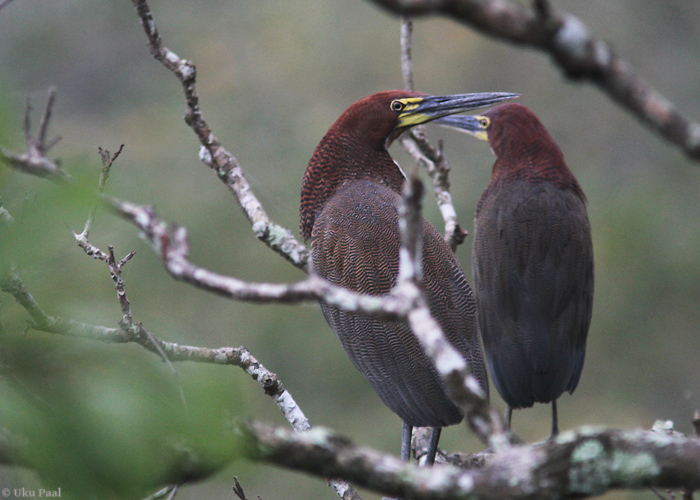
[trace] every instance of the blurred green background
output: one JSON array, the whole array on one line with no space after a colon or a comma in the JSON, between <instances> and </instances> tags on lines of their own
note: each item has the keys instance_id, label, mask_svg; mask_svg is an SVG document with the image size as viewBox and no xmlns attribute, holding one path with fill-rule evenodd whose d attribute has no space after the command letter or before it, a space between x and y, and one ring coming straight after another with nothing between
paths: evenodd
<instances>
[{"instance_id":1,"label":"blurred green background","mask_svg":"<svg viewBox=\"0 0 700 500\"><path fill-rule=\"evenodd\" d=\"M519 91L559 143L588 197L596 256L596 295L585 368L576 394L560 399L560 425L564 430L585 424L649 428L656 419L673 419L677 429L690 434L692 413L700 404L698 327L700 318L700 166L660 139L591 85L566 81L545 55L495 41L443 18L417 19L413 33L416 89L434 94L486 91ZM16 0L0 12L0 146L17 152L24 150L22 123L25 98L32 100L36 125L50 85L57 86L58 96L50 132L64 138L51 152L72 176L96 185L100 164L97 148L126 148L113 169L106 192L128 200L155 205L161 217L189 227L193 261L218 272L256 281L292 282L304 276L256 240L231 195L198 158L199 143L183 121L184 106L179 82L151 57L131 1L73 0L46 2ZM325 130L350 103L377 90L402 87L399 63L399 20L366 1L347 0L181 1L152 1L155 20L168 48L196 63L202 112L216 134L241 163L251 185L273 219L297 233L299 190L306 163ZM285 426L285 422L272 401L239 368L175 364L191 407L205 394L221 399L209 415L198 415L193 423L160 401L166 394L174 407L179 401L177 382L157 357L135 346L103 345L29 331L22 337L27 317L7 293L0 295L1 361L9 377L0 404L1 426L24 419L47 443L45 461L70 462L75 450L51 437L68 429L83 435L89 452L105 439L117 439L116 449L133 449L146 464L155 460L130 433L134 426L105 424L112 412L131 420L142 435L158 440L154 420L169 428L218 425L217 413L238 414ZM316 306L259 306L228 301L173 281L130 225L100 210L90 239L102 248L112 244L118 257L138 252L123 272L135 319L166 341L210 347L245 345L268 368L278 374L314 425L329 425L358 443L398 454L401 424L352 367ZM121 314L106 266L85 256L75 245L70 230L82 230L88 199L4 167L0 167L0 194L6 208L19 220L20 233L0 256L19 260L26 284L49 314L115 327ZM610 42L642 75L689 116L700 119L700 3L695 0L559 0L553 8L580 16L595 35ZM177 498L231 498L231 476L237 475L250 498L335 498L325 481L238 460L211 481L184 487ZM463 225L471 231L474 206L489 179L493 158L486 144L432 125L427 128L431 139L443 138L452 173L452 194ZM542 440L549 432L549 408L541 406L514 413L514 430L527 441ZM478 451L481 446L462 424L445 430L442 445L449 451ZM0 482L15 486L39 484L30 473L4 468ZM80 419L46 423L45 410L69 405ZM651 492L612 492L605 499L656 498ZM471 241L457 251L469 277ZM404 167L411 163L397 144L391 151ZM427 216L441 227L438 209L428 202ZM112 494L135 495L133 490L115 487ZM504 408L493 389L493 405ZM47 380L61 388L50 392Z\"/></svg>"}]
</instances>

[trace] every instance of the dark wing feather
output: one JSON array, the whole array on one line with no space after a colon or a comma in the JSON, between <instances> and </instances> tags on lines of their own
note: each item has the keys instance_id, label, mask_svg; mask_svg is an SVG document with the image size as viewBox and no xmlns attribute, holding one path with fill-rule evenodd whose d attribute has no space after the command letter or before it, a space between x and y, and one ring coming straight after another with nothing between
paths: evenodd
<instances>
[{"instance_id":1,"label":"dark wing feather","mask_svg":"<svg viewBox=\"0 0 700 500\"><path fill-rule=\"evenodd\" d=\"M552 402L566 390L572 392L577 386L585 355L585 344L592 311L593 277L593 260L590 227L583 200L573 190L564 190L549 183L512 182L487 189L480 202L475 222L475 239L473 255L473 270L479 322L486 352L494 383L507 404L515 408L529 407L535 402Z\"/></svg>"},{"instance_id":2,"label":"dark wing feather","mask_svg":"<svg viewBox=\"0 0 700 500\"><path fill-rule=\"evenodd\" d=\"M398 211L399 195L382 185L369 181L354 181L340 189L325 205L315 222L312 237L312 270L331 282L359 292L376 295L385 294L394 286L398 272L399 248ZM339 310L322 302L324 315L355 366L368 380L383 402L409 424L416 426L444 426L460 422L463 416L448 397L432 362L425 354L409 327L404 322L389 322ZM474 371L487 388L486 376L474 319L475 304L465 278L449 248L434 228L425 220L423 246L424 280L431 310L452 342L471 364Z\"/></svg>"}]
</instances>

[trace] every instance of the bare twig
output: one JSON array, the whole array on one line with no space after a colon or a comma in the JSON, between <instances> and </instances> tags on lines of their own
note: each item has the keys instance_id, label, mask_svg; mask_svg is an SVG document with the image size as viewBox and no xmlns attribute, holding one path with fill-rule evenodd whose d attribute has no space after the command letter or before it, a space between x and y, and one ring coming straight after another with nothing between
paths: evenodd
<instances>
[{"instance_id":1,"label":"bare twig","mask_svg":"<svg viewBox=\"0 0 700 500\"><path fill-rule=\"evenodd\" d=\"M179 489L179 485L170 485L163 488L157 492L150 496L142 500L159 500L164 499L168 500L172 499Z\"/></svg>"},{"instance_id":2,"label":"bare twig","mask_svg":"<svg viewBox=\"0 0 700 500\"><path fill-rule=\"evenodd\" d=\"M403 16L401 18L401 34L400 38L401 42L401 67L404 86L404 89L409 90L414 90L413 66L412 57L412 40L413 24L411 19Z\"/></svg>"},{"instance_id":3,"label":"bare twig","mask_svg":"<svg viewBox=\"0 0 700 500\"><path fill-rule=\"evenodd\" d=\"M105 188L106 182L109 176L110 170L114 162L119 156L124 148L124 144L121 144L117 152L112 155L109 150L98 148L99 153L102 160L102 170L98 182L98 192L102 194ZM90 255L105 261L106 255L100 256L91 254L83 245L89 237L89 233L94 220L96 209L96 204L91 207L82 233L78 234L74 233L79 245Z\"/></svg>"},{"instance_id":4,"label":"bare twig","mask_svg":"<svg viewBox=\"0 0 700 500\"><path fill-rule=\"evenodd\" d=\"M29 313L34 329L49 333L78 337L109 343L136 343L152 352L165 355L170 362L187 361L237 366L241 368L260 384L266 394L271 396L295 430L305 430L309 428L308 420L274 373L270 372L244 347L236 348L225 347L214 349L182 345L163 341L152 334L139 323L128 329L99 326L51 316L45 313L38 303L24 285L19 274L15 271L4 277L0 282L0 289L9 294Z\"/></svg>"},{"instance_id":5,"label":"bare twig","mask_svg":"<svg viewBox=\"0 0 700 500\"><path fill-rule=\"evenodd\" d=\"M175 496L176 496L178 491L179 491L179 484L178 486L177 484L172 486L172 489L169 496L168 496L167 500L174 500Z\"/></svg>"},{"instance_id":6,"label":"bare twig","mask_svg":"<svg viewBox=\"0 0 700 500\"><path fill-rule=\"evenodd\" d=\"M108 246L109 251L107 263L109 267L111 276L116 288L122 314L121 326L127 329L133 327L133 319L131 311L130 303L127 297L124 282L121 276L122 267L135 255L135 251L131 252L119 262L116 262L114 255L114 250L112 246Z\"/></svg>"},{"instance_id":7,"label":"bare twig","mask_svg":"<svg viewBox=\"0 0 700 500\"><path fill-rule=\"evenodd\" d=\"M55 137L55 138L47 143L46 140L48 131L48 127L51 117L56 95L56 91L53 87L49 89L49 95L47 103L39 125L39 131L38 136L35 142L35 146L40 155L44 156L46 152L56 144L60 140L60 136ZM32 136L30 131L29 112L26 113L26 127L25 132L27 143L33 142ZM28 98L27 101L27 110L29 111L31 108Z\"/></svg>"},{"instance_id":8,"label":"bare twig","mask_svg":"<svg viewBox=\"0 0 700 500\"><path fill-rule=\"evenodd\" d=\"M447 161L442 153L442 145L437 149L426 139L424 126L413 127L410 132L402 135L400 141L405 150L412 156L415 161L427 170L431 178L437 202L445 223L445 239L453 251L466 239L467 232L460 227L450 193L449 174L449 168ZM404 86L407 90L413 90L412 33L412 21L405 17L401 17L401 64Z\"/></svg>"},{"instance_id":9,"label":"bare twig","mask_svg":"<svg viewBox=\"0 0 700 500\"><path fill-rule=\"evenodd\" d=\"M87 255L104 262L108 262L110 256L88 241L90 231L95 218L96 208L96 203L90 209L88 215L83 231L80 233L73 233L79 247L83 249ZM104 190L112 165L122 152L124 146L123 143L115 154L113 155L107 150L100 148L98 150L102 160L102 170L98 182L98 193L103 194Z\"/></svg>"},{"instance_id":10,"label":"bare twig","mask_svg":"<svg viewBox=\"0 0 700 500\"><path fill-rule=\"evenodd\" d=\"M121 329L133 335L141 333L148 337L152 345L169 368L176 380L183 406L187 406L183 387L180 383L178 373L151 333L140 324L135 326L129 300L126 293L126 287L122 275L122 268L136 254L133 250L117 263L114 253L114 248L110 245L107 253L88 241L88 236L94 220L96 205L92 205L90 209L83 231L79 234L73 233L78 245L87 255L102 261L107 264L116 290L122 316L120 323ZM112 165L123 149L122 144L118 151L112 156L108 150L99 149L103 167L98 182L98 193L103 193Z\"/></svg>"},{"instance_id":11,"label":"bare twig","mask_svg":"<svg viewBox=\"0 0 700 500\"><path fill-rule=\"evenodd\" d=\"M247 500L245 496L245 494L236 476L233 477L234 482L234 486L232 488L233 491L240 500Z\"/></svg>"},{"instance_id":12,"label":"bare twig","mask_svg":"<svg viewBox=\"0 0 700 500\"><path fill-rule=\"evenodd\" d=\"M233 491L240 500L248 500L246 497L242 487L236 476L233 477L234 482L234 486L232 488ZM262 500L261 499L258 495L257 500Z\"/></svg>"},{"instance_id":13,"label":"bare twig","mask_svg":"<svg viewBox=\"0 0 700 500\"><path fill-rule=\"evenodd\" d=\"M49 91L48 101L40 122L38 137L34 138L31 132L31 104L28 97L25 113L24 124L25 137L28 151L22 154L16 154L8 152L0 148L0 158L10 167L22 172L41 177L57 182L64 182L70 180L70 176L61 168L58 160L54 161L49 160L46 156L49 150L60 140L60 135L47 142L46 137L57 90L52 87Z\"/></svg>"},{"instance_id":14,"label":"bare twig","mask_svg":"<svg viewBox=\"0 0 700 500\"><path fill-rule=\"evenodd\" d=\"M680 147L687 155L695 160L700 160L700 124L685 117L676 106L636 73L631 64L619 57L607 43L591 36L588 29L581 20L570 14L553 14L543 1L537 2L538 8L531 10L520 4L505 0L372 0L397 14L408 16L442 14L491 36L520 45L530 46L551 54L565 75L573 79L591 81L611 97L613 101L626 109L668 141Z\"/></svg>"},{"instance_id":15,"label":"bare twig","mask_svg":"<svg viewBox=\"0 0 700 500\"><path fill-rule=\"evenodd\" d=\"M446 159L442 153L441 148L437 149L430 144L423 131L415 127L410 132L401 136L400 141L402 145L415 161L425 167L431 178L437 202L445 223L445 239L453 251L464 241L468 233L460 226L449 189L450 187L448 176L450 170Z\"/></svg>"},{"instance_id":16,"label":"bare twig","mask_svg":"<svg viewBox=\"0 0 700 500\"><path fill-rule=\"evenodd\" d=\"M297 267L306 271L308 256L308 249L296 240L290 230L276 224L269 217L248 183L237 159L223 147L204 119L199 107L199 98L196 91L196 70L192 62L181 58L163 45L148 4L145 0L132 0L149 42L151 54L177 77L183 87L186 104L185 121L199 138L201 145L200 158L204 163L215 171L220 179L235 197L251 225L254 232L258 238Z\"/></svg>"}]
</instances>

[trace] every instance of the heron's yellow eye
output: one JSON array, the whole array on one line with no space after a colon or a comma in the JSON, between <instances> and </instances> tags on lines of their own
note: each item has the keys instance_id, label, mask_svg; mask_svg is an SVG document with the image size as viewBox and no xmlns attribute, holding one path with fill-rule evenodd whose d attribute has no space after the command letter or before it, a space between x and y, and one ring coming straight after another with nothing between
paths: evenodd
<instances>
[{"instance_id":1,"label":"heron's yellow eye","mask_svg":"<svg viewBox=\"0 0 700 500\"><path fill-rule=\"evenodd\" d=\"M479 124L485 129L487 129L490 125L490 119L487 117L481 117L479 120Z\"/></svg>"},{"instance_id":2,"label":"heron's yellow eye","mask_svg":"<svg viewBox=\"0 0 700 500\"><path fill-rule=\"evenodd\" d=\"M390 106L392 110L392 111L397 112L404 110L405 106L406 105L402 102L398 100L393 100L395 101L392 101Z\"/></svg>"}]
</instances>

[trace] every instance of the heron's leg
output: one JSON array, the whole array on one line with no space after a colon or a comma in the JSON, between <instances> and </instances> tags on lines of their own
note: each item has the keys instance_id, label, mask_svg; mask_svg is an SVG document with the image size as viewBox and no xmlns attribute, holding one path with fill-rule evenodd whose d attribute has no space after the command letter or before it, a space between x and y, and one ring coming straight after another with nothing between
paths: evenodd
<instances>
[{"instance_id":1,"label":"heron's leg","mask_svg":"<svg viewBox=\"0 0 700 500\"><path fill-rule=\"evenodd\" d=\"M559 434L558 419L557 402L555 399L552 403L552 421L551 434L549 439L555 438Z\"/></svg>"},{"instance_id":2,"label":"heron's leg","mask_svg":"<svg viewBox=\"0 0 700 500\"><path fill-rule=\"evenodd\" d=\"M402 436L401 459L407 462L410 460L412 429L413 427L405 421L403 421Z\"/></svg>"},{"instance_id":3,"label":"heron's leg","mask_svg":"<svg viewBox=\"0 0 700 500\"><path fill-rule=\"evenodd\" d=\"M426 466L432 466L434 463L438 447L438 445L441 433L441 427L434 427L432 431L431 436L430 442L426 459Z\"/></svg>"}]
</instances>

